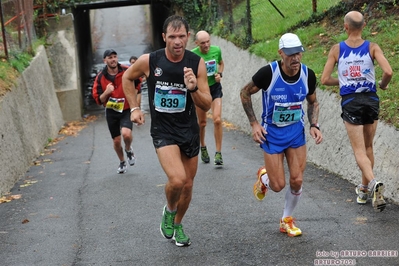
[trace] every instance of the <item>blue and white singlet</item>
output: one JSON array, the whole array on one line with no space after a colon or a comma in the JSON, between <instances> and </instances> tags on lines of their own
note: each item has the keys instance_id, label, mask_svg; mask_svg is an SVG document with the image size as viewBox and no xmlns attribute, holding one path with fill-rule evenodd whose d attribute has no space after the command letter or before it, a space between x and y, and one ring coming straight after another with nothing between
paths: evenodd
<instances>
[{"instance_id":1,"label":"blue and white singlet","mask_svg":"<svg viewBox=\"0 0 399 266\"><path fill-rule=\"evenodd\" d=\"M340 46L338 62L338 74L340 90L340 94L341 96L354 93L372 92L376 92L374 64L369 52L370 42L366 40L363 44L356 48L349 47L344 41L339 44Z\"/></svg>"}]
</instances>

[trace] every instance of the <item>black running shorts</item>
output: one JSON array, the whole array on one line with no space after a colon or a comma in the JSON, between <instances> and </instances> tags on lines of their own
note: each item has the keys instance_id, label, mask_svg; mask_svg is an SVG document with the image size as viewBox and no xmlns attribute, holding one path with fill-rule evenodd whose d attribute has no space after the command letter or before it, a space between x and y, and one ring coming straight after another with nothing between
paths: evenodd
<instances>
[{"instance_id":1,"label":"black running shorts","mask_svg":"<svg viewBox=\"0 0 399 266\"><path fill-rule=\"evenodd\" d=\"M373 124L375 120L378 120L379 112L379 98L377 94L373 92L369 92L367 93L355 93L342 96L341 104L342 112L341 116L343 120L352 124L360 125L369 124Z\"/></svg>"},{"instance_id":2,"label":"black running shorts","mask_svg":"<svg viewBox=\"0 0 399 266\"><path fill-rule=\"evenodd\" d=\"M156 149L166 146L171 145L175 145L179 146L180 150L190 158L192 158L198 155L199 153L200 141L199 134L195 134L190 138L182 138L179 136L172 136L172 135L167 137L160 135L152 136L153 138L153 144Z\"/></svg>"},{"instance_id":3,"label":"black running shorts","mask_svg":"<svg viewBox=\"0 0 399 266\"><path fill-rule=\"evenodd\" d=\"M216 83L210 86L210 92L212 97L212 101L217 98L222 98L223 96L222 88L221 83Z\"/></svg>"},{"instance_id":4,"label":"black running shorts","mask_svg":"<svg viewBox=\"0 0 399 266\"><path fill-rule=\"evenodd\" d=\"M130 119L130 109L127 109L120 113L111 109L106 109L106 118L109 130L113 139L121 135L121 128L123 127L128 128L132 131L132 123Z\"/></svg>"}]
</instances>

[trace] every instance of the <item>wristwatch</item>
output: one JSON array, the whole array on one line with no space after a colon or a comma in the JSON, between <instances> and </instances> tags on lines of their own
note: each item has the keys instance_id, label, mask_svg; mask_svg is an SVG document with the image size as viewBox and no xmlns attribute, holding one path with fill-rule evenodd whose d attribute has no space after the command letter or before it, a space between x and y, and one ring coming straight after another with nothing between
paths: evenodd
<instances>
[{"instance_id":1,"label":"wristwatch","mask_svg":"<svg viewBox=\"0 0 399 266\"><path fill-rule=\"evenodd\" d=\"M219 77L223 77L223 73L222 72L218 72L218 74L221 76Z\"/></svg>"},{"instance_id":2,"label":"wristwatch","mask_svg":"<svg viewBox=\"0 0 399 266\"><path fill-rule=\"evenodd\" d=\"M317 128L320 132L320 127L319 123L315 123L317 124L312 124L311 123L310 128L314 127Z\"/></svg>"}]
</instances>

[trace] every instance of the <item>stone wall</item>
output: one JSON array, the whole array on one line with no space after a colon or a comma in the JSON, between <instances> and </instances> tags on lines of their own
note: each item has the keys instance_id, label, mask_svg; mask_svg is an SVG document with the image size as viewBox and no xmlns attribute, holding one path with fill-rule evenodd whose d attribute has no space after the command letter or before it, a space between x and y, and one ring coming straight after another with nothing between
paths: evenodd
<instances>
[{"instance_id":1,"label":"stone wall","mask_svg":"<svg viewBox=\"0 0 399 266\"><path fill-rule=\"evenodd\" d=\"M56 137L64 122L62 114L55 90L54 83L45 49L41 46L29 67L25 70L17 81L15 87L0 100L0 196L8 192L19 178L24 175L29 168L34 158L38 157L49 139Z\"/></svg>"},{"instance_id":2,"label":"stone wall","mask_svg":"<svg viewBox=\"0 0 399 266\"><path fill-rule=\"evenodd\" d=\"M70 13L56 18L49 18L47 21L47 29L48 35L46 40L49 45L45 48L47 53L51 67L55 90L59 101L64 121L70 121L79 120L82 116L83 112L83 108L82 92L80 83L77 47L75 35L74 20L73 15Z\"/></svg>"}]
</instances>

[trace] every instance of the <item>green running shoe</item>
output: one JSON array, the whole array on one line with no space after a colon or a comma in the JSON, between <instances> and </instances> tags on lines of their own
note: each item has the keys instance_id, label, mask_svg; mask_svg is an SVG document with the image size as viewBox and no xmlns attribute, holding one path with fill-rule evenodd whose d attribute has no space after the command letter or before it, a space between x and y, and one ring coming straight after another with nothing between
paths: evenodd
<instances>
[{"instance_id":1,"label":"green running shoe","mask_svg":"<svg viewBox=\"0 0 399 266\"><path fill-rule=\"evenodd\" d=\"M214 164L217 165L223 165L223 160L221 152L217 152L215 153Z\"/></svg>"},{"instance_id":2,"label":"green running shoe","mask_svg":"<svg viewBox=\"0 0 399 266\"><path fill-rule=\"evenodd\" d=\"M201 159L204 163L208 163L210 162L210 158L208 153L207 148L206 146L202 147L201 148Z\"/></svg>"},{"instance_id":3,"label":"green running shoe","mask_svg":"<svg viewBox=\"0 0 399 266\"><path fill-rule=\"evenodd\" d=\"M176 246L182 247L191 245L190 238L184 233L182 224L178 224L180 225L175 225L174 230L173 240L175 241Z\"/></svg>"},{"instance_id":4,"label":"green running shoe","mask_svg":"<svg viewBox=\"0 0 399 266\"><path fill-rule=\"evenodd\" d=\"M169 212L167 209L166 205L165 204L163 211L163 215L162 220L160 225L160 229L161 233L165 238L170 239L173 237L174 233L174 221L176 213L177 212Z\"/></svg>"}]
</instances>

